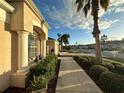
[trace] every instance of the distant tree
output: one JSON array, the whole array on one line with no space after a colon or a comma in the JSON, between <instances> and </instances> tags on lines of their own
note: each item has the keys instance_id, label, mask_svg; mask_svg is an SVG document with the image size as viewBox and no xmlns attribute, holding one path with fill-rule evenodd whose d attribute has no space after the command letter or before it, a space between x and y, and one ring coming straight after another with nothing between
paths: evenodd
<instances>
[{"instance_id":1,"label":"distant tree","mask_svg":"<svg viewBox=\"0 0 124 93\"><path fill-rule=\"evenodd\" d=\"M104 43L108 40L108 36L104 34L104 35L101 36L101 42Z\"/></svg>"},{"instance_id":2,"label":"distant tree","mask_svg":"<svg viewBox=\"0 0 124 93\"><path fill-rule=\"evenodd\" d=\"M122 41L124 41L124 38L122 38Z\"/></svg>"},{"instance_id":3,"label":"distant tree","mask_svg":"<svg viewBox=\"0 0 124 93\"><path fill-rule=\"evenodd\" d=\"M77 45L78 43L79 42L74 43Z\"/></svg>"},{"instance_id":4,"label":"distant tree","mask_svg":"<svg viewBox=\"0 0 124 93\"><path fill-rule=\"evenodd\" d=\"M108 40L108 36L104 34L104 35L101 36L101 44L103 45L103 49L105 49L105 45L107 40Z\"/></svg>"},{"instance_id":5,"label":"distant tree","mask_svg":"<svg viewBox=\"0 0 124 93\"><path fill-rule=\"evenodd\" d=\"M63 47L62 42L61 35L62 37L62 35L58 33L57 35L58 37L57 41L59 42L59 49L61 52L62 49L62 45Z\"/></svg>"},{"instance_id":6,"label":"distant tree","mask_svg":"<svg viewBox=\"0 0 124 93\"><path fill-rule=\"evenodd\" d=\"M105 11L106 11L108 7L109 3L110 0L76 0L76 2L75 2L77 5L77 11L79 12L81 9L84 13L85 17L87 17L88 11L93 17L94 25L93 32L92 33L95 39L96 43L96 63L98 63L102 62L102 59L101 50L99 36L100 32L98 22L99 24L98 19L99 21L98 12L101 6Z\"/></svg>"},{"instance_id":7,"label":"distant tree","mask_svg":"<svg viewBox=\"0 0 124 93\"><path fill-rule=\"evenodd\" d=\"M64 34L62 35L58 33L57 36L58 34L58 39L57 39L59 43L61 46L61 50L63 50L63 43L64 43L66 47L69 43L69 40L67 40L71 37L70 36L69 34Z\"/></svg>"},{"instance_id":8,"label":"distant tree","mask_svg":"<svg viewBox=\"0 0 124 93\"><path fill-rule=\"evenodd\" d=\"M63 34L61 37L62 41L65 45L66 47L69 43L69 40L67 40L71 37L70 36L69 34Z\"/></svg>"},{"instance_id":9,"label":"distant tree","mask_svg":"<svg viewBox=\"0 0 124 93\"><path fill-rule=\"evenodd\" d=\"M62 37L62 35L58 33L57 35L58 37L57 41L58 39L59 44L62 45L61 43L62 43L61 35Z\"/></svg>"}]
</instances>

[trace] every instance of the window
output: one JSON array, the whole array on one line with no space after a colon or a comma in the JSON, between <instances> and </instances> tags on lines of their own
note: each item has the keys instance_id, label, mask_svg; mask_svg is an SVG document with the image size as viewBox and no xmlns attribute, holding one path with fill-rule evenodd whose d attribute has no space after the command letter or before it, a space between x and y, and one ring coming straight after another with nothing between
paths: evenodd
<instances>
[{"instance_id":1,"label":"window","mask_svg":"<svg viewBox=\"0 0 124 93\"><path fill-rule=\"evenodd\" d=\"M35 59L37 55L38 49L38 42L39 36L37 32L35 30L32 35L32 33L29 34L28 39L28 58L29 62L33 61Z\"/></svg>"}]
</instances>

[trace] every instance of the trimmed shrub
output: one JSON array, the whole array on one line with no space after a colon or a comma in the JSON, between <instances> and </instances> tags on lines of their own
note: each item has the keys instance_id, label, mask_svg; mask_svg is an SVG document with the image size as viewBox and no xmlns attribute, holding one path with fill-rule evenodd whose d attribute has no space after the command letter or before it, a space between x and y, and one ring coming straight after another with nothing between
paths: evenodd
<instances>
[{"instance_id":1,"label":"trimmed shrub","mask_svg":"<svg viewBox=\"0 0 124 93\"><path fill-rule=\"evenodd\" d=\"M80 59L80 61L84 62L88 62L88 60L87 56L81 56Z\"/></svg>"},{"instance_id":2,"label":"trimmed shrub","mask_svg":"<svg viewBox=\"0 0 124 93\"><path fill-rule=\"evenodd\" d=\"M120 74L124 75L124 65L115 65L115 72Z\"/></svg>"},{"instance_id":3,"label":"trimmed shrub","mask_svg":"<svg viewBox=\"0 0 124 93\"><path fill-rule=\"evenodd\" d=\"M91 56L87 56L88 60L88 61L92 62L90 61L95 62L96 60L96 58Z\"/></svg>"},{"instance_id":4,"label":"trimmed shrub","mask_svg":"<svg viewBox=\"0 0 124 93\"><path fill-rule=\"evenodd\" d=\"M124 91L124 76L114 73L110 72L105 72L101 74L100 79L100 85L103 90L107 91L107 93L123 93Z\"/></svg>"},{"instance_id":5,"label":"trimmed shrub","mask_svg":"<svg viewBox=\"0 0 124 93\"><path fill-rule=\"evenodd\" d=\"M113 64L106 62L101 63L99 64L107 68L111 71L113 71L115 67Z\"/></svg>"},{"instance_id":6,"label":"trimmed shrub","mask_svg":"<svg viewBox=\"0 0 124 93\"><path fill-rule=\"evenodd\" d=\"M95 65L91 67L89 71L89 75L93 78L93 80L97 81L95 80L99 80L101 74L104 72L108 71L108 69L103 66L99 65Z\"/></svg>"},{"instance_id":7,"label":"trimmed shrub","mask_svg":"<svg viewBox=\"0 0 124 93\"><path fill-rule=\"evenodd\" d=\"M78 63L79 63L84 70L89 70L91 66L95 64L95 58L94 57L86 56L81 56Z\"/></svg>"},{"instance_id":8,"label":"trimmed shrub","mask_svg":"<svg viewBox=\"0 0 124 93\"><path fill-rule=\"evenodd\" d=\"M75 56L72 58L76 61L79 61L80 57L79 56Z\"/></svg>"},{"instance_id":9,"label":"trimmed shrub","mask_svg":"<svg viewBox=\"0 0 124 93\"><path fill-rule=\"evenodd\" d=\"M104 61L112 64L115 65L113 66L119 65L123 64L122 63L110 60L109 61L107 60Z\"/></svg>"}]
</instances>

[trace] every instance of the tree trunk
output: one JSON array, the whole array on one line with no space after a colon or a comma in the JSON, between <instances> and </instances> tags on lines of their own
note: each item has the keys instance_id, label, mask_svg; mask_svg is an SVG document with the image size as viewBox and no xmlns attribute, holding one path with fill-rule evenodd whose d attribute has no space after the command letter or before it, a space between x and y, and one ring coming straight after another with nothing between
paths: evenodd
<instances>
[{"instance_id":1,"label":"tree trunk","mask_svg":"<svg viewBox=\"0 0 124 93\"><path fill-rule=\"evenodd\" d=\"M61 50L63 53L63 43L61 43Z\"/></svg>"},{"instance_id":2,"label":"tree trunk","mask_svg":"<svg viewBox=\"0 0 124 93\"><path fill-rule=\"evenodd\" d=\"M98 10L96 10L93 14L94 26L93 33L92 33L95 39L96 43L96 48L95 46L96 54L96 62L97 64L102 62L102 58L101 49L99 37L100 32L98 24Z\"/></svg>"}]
</instances>

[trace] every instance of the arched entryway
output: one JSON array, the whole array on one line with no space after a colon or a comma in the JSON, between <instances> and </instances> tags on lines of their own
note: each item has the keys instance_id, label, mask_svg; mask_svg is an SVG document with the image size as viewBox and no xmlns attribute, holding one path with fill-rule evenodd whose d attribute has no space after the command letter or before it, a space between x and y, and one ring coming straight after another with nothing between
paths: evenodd
<instances>
[{"instance_id":1,"label":"arched entryway","mask_svg":"<svg viewBox=\"0 0 124 93\"><path fill-rule=\"evenodd\" d=\"M28 60L29 62L33 62L36 58L43 57L46 55L46 36L42 29L41 28L37 26L33 26L33 33L29 33L28 38Z\"/></svg>"}]
</instances>

